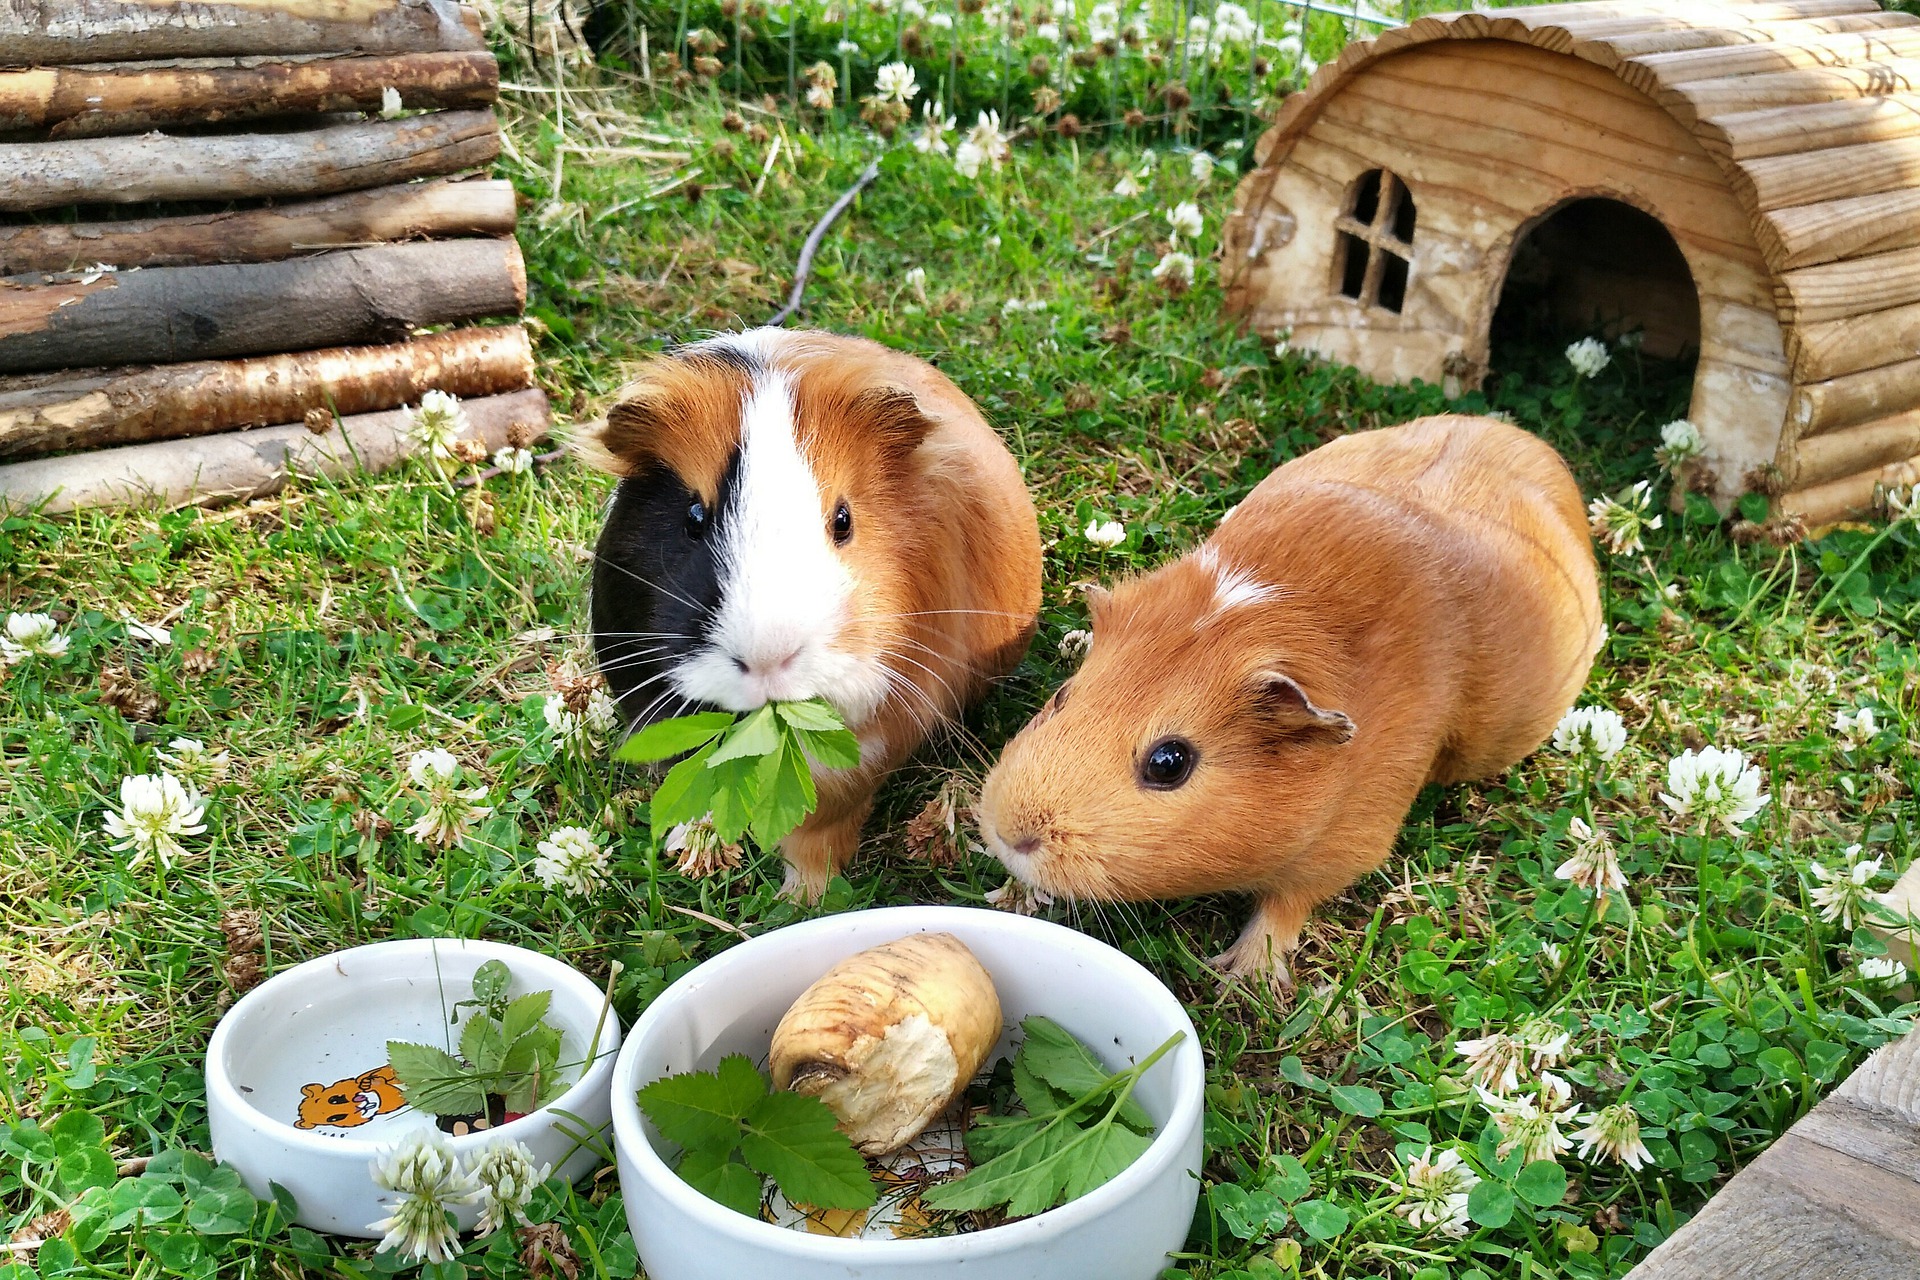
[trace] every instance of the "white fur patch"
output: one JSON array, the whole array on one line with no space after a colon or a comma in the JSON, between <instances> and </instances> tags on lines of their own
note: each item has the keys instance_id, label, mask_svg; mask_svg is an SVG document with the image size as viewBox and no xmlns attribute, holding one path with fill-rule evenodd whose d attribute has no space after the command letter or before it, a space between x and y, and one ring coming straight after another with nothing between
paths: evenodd
<instances>
[{"instance_id":1,"label":"white fur patch","mask_svg":"<svg viewBox=\"0 0 1920 1280\"><path fill-rule=\"evenodd\" d=\"M885 693L885 677L869 663L836 647L857 583L831 541L823 508L827 499L797 439L791 374L778 369L759 374L743 402L740 467L722 522L718 552L721 600L708 645L683 660L671 679L683 696L734 711L752 710L770 701L824 697L855 724L871 715ZM728 342L764 356L773 344L756 332Z\"/></svg>"},{"instance_id":2,"label":"white fur patch","mask_svg":"<svg viewBox=\"0 0 1920 1280\"><path fill-rule=\"evenodd\" d=\"M1208 543L1197 552L1195 558L1199 566L1214 576L1216 585L1211 616L1237 607L1254 604L1278 598L1284 593L1280 588L1259 582L1251 572L1222 564L1216 547Z\"/></svg>"}]
</instances>

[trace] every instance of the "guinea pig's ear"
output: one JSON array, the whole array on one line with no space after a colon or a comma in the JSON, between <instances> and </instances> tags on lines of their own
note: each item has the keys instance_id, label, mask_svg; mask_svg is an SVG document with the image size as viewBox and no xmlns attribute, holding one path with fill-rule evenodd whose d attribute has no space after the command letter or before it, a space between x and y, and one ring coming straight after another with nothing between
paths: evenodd
<instances>
[{"instance_id":1,"label":"guinea pig's ear","mask_svg":"<svg viewBox=\"0 0 1920 1280\"><path fill-rule=\"evenodd\" d=\"M1097 631L1102 620L1108 613L1112 599L1112 592L1097 584L1089 583L1080 587L1088 608L1090 624Z\"/></svg>"},{"instance_id":2,"label":"guinea pig's ear","mask_svg":"<svg viewBox=\"0 0 1920 1280\"><path fill-rule=\"evenodd\" d=\"M574 453L595 469L623 478L639 474L660 456L662 439L675 419L685 415L666 389L643 381L625 389L624 398L610 409L604 418L593 424L574 440Z\"/></svg>"},{"instance_id":3,"label":"guinea pig's ear","mask_svg":"<svg viewBox=\"0 0 1920 1280\"><path fill-rule=\"evenodd\" d=\"M1284 734L1310 734L1338 745L1352 739L1356 727L1344 712L1324 709L1314 704L1294 680L1276 671L1263 671L1257 676L1258 698L1261 713L1271 725Z\"/></svg>"},{"instance_id":4,"label":"guinea pig's ear","mask_svg":"<svg viewBox=\"0 0 1920 1280\"><path fill-rule=\"evenodd\" d=\"M933 425L910 390L896 384L881 384L866 388L855 397L851 407L856 420L864 425L883 455L895 459L903 458L919 446Z\"/></svg>"}]
</instances>

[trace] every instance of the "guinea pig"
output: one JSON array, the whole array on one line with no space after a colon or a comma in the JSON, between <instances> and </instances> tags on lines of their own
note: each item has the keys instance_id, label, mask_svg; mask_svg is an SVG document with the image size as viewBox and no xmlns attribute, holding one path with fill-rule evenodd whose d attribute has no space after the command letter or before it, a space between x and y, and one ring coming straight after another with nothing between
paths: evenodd
<instances>
[{"instance_id":1,"label":"guinea pig","mask_svg":"<svg viewBox=\"0 0 1920 1280\"><path fill-rule=\"evenodd\" d=\"M1099 902L1247 890L1256 899L1252 921L1217 963L1230 977L1262 976L1279 990L1292 986L1286 960L1312 907L1382 864L1420 787L1495 775L1536 749L1579 693L1603 635L1596 570L1579 489L1555 450L1527 432L1484 417L1443 416L1346 436L1286 464L1266 477L1199 548L1151 573L1090 594L1093 642L1082 666L1008 745L984 783L977 819L986 845L1022 883L1050 894Z\"/></svg>"},{"instance_id":2,"label":"guinea pig","mask_svg":"<svg viewBox=\"0 0 1920 1280\"><path fill-rule=\"evenodd\" d=\"M971 401L930 364L868 341L816 332L764 328L685 345L644 365L581 452L619 478L596 549L590 609L594 651L628 729L706 708L745 713L773 700L826 699L860 739L861 763L850 770L813 769L819 807L781 844L790 895L811 900L852 856L881 778L1021 659L1034 632L1042 556L1036 515L1016 461Z\"/></svg>"}]
</instances>

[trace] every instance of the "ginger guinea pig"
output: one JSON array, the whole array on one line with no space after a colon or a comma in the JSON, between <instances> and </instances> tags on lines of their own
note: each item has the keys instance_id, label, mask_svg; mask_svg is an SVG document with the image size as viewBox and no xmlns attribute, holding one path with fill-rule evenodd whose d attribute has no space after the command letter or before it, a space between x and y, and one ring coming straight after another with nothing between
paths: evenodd
<instances>
[{"instance_id":1,"label":"ginger guinea pig","mask_svg":"<svg viewBox=\"0 0 1920 1280\"><path fill-rule=\"evenodd\" d=\"M1198 550L1092 598L1093 643L1082 667L1008 745L984 784L978 818L987 845L1020 881L1053 895L1092 900L1165 898L1232 890L1253 893L1256 912L1237 942L1215 962L1235 976L1260 974L1289 987L1286 960L1312 907L1382 864L1420 787L1497 774L1536 749L1579 693L1603 634L1593 555L1578 487L1559 455L1537 437L1490 419L1447 415L1344 437L1282 466L1266 478Z\"/></svg>"},{"instance_id":2,"label":"ginger guinea pig","mask_svg":"<svg viewBox=\"0 0 1920 1280\"><path fill-rule=\"evenodd\" d=\"M596 656L631 730L703 708L746 712L773 700L826 699L861 740L861 763L849 771L814 768L819 808L782 843L789 893L815 897L853 853L880 779L914 752L930 730L955 714L1019 661L1034 631L1042 563L1036 515L1015 460L969 399L930 364L871 342L821 333L765 328L686 345L645 365L582 453L620 478L596 550L590 617Z\"/></svg>"}]
</instances>

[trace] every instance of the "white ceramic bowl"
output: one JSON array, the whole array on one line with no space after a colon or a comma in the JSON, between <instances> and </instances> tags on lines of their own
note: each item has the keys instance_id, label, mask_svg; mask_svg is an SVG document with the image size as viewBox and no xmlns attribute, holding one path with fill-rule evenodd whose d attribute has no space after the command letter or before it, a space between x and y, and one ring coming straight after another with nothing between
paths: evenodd
<instances>
[{"instance_id":1,"label":"white ceramic bowl","mask_svg":"<svg viewBox=\"0 0 1920 1280\"><path fill-rule=\"evenodd\" d=\"M536 1112L484 1132L448 1139L464 1158L493 1141L516 1139L571 1180L604 1164L610 1080L621 1037L618 1018L609 1010L596 1049L591 1048L603 992L577 970L537 952L498 943L441 939L380 942L320 957L278 974L241 998L218 1023L209 1044L206 1068L209 1121L215 1156L239 1171L255 1195L265 1197L274 1182L294 1194L300 1225L344 1235L377 1238L368 1226L391 1212L371 1178L369 1162L411 1130L434 1126L432 1117L398 1106L349 1125L300 1123L370 1111L397 1102L397 1095L359 1086L359 1077L385 1065L390 1038L451 1048L459 1036L444 1012L472 994L472 976L482 963L498 958L512 970L511 996L550 989L549 1023L562 1031L561 1064L586 1064L567 1091ZM468 1205L458 1212L461 1230L472 1230L479 1208Z\"/></svg>"},{"instance_id":2,"label":"white ceramic bowl","mask_svg":"<svg viewBox=\"0 0 1920 1280\"><path fill-rule=\"evenodd\" d=\"M1186 1238L1195 1206L1202 1158L1204 1055L1194 1029L1178 999L1147 970L1112 947L1059 925L998 911L957 907L900 907L834 915L771 932L730 949L684 976L654 1001L638 1020L615 1067L612 1087L617 1159L629 1224L650 1280L847 1280L915 1280L966 1275L988 1280L1154 1280ZM1149 1151L1112 1181L1057 1209L982 1232L921 1240L854 1240L803 1233L733 1212L692 1189L673 1172L654 1145L660 1140L637 1106L635 1091L665 1074L713 1068L719 1058L738 1051L764 1065L775 1025L796 997L838 960L866 948L922 931L948 931L963 939L994 978L1009 1032L1028 1014L1044 1013L1078 1036L1114 1068L1149 1054L1177 1030L1186 1038L1142 1078L1134 1094L1160 1126ZM1006 1055L1010 1034L996 1046L989 1062Z\"/></svg>"}]
</instances>

